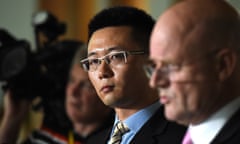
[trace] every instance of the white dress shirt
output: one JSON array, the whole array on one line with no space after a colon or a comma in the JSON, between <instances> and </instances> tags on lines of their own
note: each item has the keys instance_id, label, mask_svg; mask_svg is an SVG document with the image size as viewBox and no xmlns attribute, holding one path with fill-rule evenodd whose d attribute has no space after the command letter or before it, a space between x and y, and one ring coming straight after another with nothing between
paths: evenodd
<instances>
[{"instance_id":1,"label":"white dress shirt","mask_svg":"<svg viewBox=\"0 0 240 144\"><path fill-rule=\"evenodd\" d=\"M240 97L239 97L228 104L215 113L205 121L197 125L191 125L189 126L189 130L192 140L194 144L208 144L213 140L223 127L232 115L239 109L240 105Z\"/></svg>"}]
</instances>

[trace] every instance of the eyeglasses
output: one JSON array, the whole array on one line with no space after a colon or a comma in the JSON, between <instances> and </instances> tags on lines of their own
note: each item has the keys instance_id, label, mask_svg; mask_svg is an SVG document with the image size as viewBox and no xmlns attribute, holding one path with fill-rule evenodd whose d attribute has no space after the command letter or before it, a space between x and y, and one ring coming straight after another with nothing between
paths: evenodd
<instances>
[{"instance_id":1,"label":"eyeglasses","mask_svg":"<svg viewBox=\"0 0 240 144\"><path fill-rule=\"evenodd\" d=\"M170 76L168 77L173 76L171 75L181 70L183 66L190 65L194 63L200 63L205 61L199 60L200 58L199 59L195 59L195 61L192 61L188 63L183 64L175 63L165 62L161 62L161 68L157 68L157 65L153 62L149 62L149 63L144 65L143 68L148 78L150 78L153 74L154 73L161 74L163 76ZM219 49L215 49L217 50L214 50L205 55L205 60L214 56L221 50Z\"/></svg>"},{"instance_id":2,"label":"eyeglasses","mask_svg":"<svg viewBox=\"0 0 240 144\"><path fill-rule=\"evenodd\" d=\"M99 67L102 62L103 59L104 61L104 62L112 67L115 67L119 65L127 63L127 57L130 55L141 55L145 53L144 51L121 51L117 52L113 52L106 55L100 58L87 58L80 61L84 70L87 71L96 71L98 67Z\"/></svg>"},{"instance_id":3,"label":"eyeglasses","mask_svg":"<svg viewBox=\"0 0 240 144\"><path fill-rule=\"evenodd\" d=\"M181 69L181 65L177 64L169 63L162 63L162 65L160 69L158 69L156 68L156 64L152 63L149 63L143 66L143 67L148 78L150 78L154 72L160 73L165 76L167 75L171 75L169 74L176 72Z\"/></svg>"}]
</instances>

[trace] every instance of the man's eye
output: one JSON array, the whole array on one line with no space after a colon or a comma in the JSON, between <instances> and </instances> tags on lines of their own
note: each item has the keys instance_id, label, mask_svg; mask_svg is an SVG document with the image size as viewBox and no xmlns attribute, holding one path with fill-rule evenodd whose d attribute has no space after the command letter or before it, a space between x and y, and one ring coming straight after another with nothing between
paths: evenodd
<instances>
[{"instance_id":1,"label":"man's eye","mask_svg":"<svg viewBox=\"0 0 240 144\"><path fill-rule=\"evenodd\" d=\"M168 64L168 69L171 71L178 71L180 69L180 65L176 64Z\"/></svg>"},{"instance_id":2,"label":"man's eye","mask_svg":"<svg viewBox=\"0 0 240 144\"><path fill-rule=\"evenodd\" d=\"M95 65L99 64L99 60L97 59L89 59L89 65Z\"/></svg>"},{"instance_id":3,"label":"man's eye","mask_svg":"<svg viewBox=\"0 0 240 144\"><path fill-rule=\"evenodd\" d=\"M110 57L111 60L122 60L124 57L123 53L115 53L117 54L112 54Z\"/></svg>"},{"instance_id":4,"label":"man's eye","mask_svg":"<svg viewBox=\"0 0 240 144\"><path fill-rule=\"evenodd\" d=\"M152 61L148 61L146 65L150 68L153 69L157 68L156 67L156 64Z\"/></svg>"},{"instance_id":5,"label":"man's eye","mask_svg":"<svg viewBox=\"0 0 240 144\"><path fill-rule=\"evenodd\" d=\"M154 63L150 63L149 66L154 69L156 68L156 64Z\"/></svg>"}]
</instances>

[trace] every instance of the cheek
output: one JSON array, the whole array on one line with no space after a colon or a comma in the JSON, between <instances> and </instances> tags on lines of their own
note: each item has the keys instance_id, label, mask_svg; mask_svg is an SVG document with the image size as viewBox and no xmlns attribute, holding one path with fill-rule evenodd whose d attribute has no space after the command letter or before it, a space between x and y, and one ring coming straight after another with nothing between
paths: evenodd
<instances>
[{"instance_id":1,"label":"cheek","mask_svg":"<svg viewBox=\"0 0 240 144\"><path fill-rule=\"evenodd\" d=\"M192 86L192 84L175 83L171 83L171 87L168 89L168 93L173 96L173 97L169 103L167 104L165 104L165 113L166 117L170 120L179 121L184 121L188 116L193 114L196 113L198 102L198 98L197 93Z\"/></svg>"},{"instance_id":2,"label":"cheek","mask_svg":"<svg viewBox=\"0 0 240 144\"><path fill-rule=\"evenodd\" d=\"M86 89L82 90L81 94L79 95L82 95L78 98L81 98L85 100L86 101L94 101L92 100L97 99L95 98L99 96L97 95L96 91L92 88L90 89Z\"/></svg>"},{"instance_id":3,"label":"cheek","mask_svg":"<svg viewBox=\"0 0 240 144\"><path fill-rule=\"evenodd\" d=\"M188 101L193 101L189 99L190 97L189 98L190 92L190 87L186 85L177 83L173 83L170 85L172 85L169 90L171 95L172 95L173 99L172 98L172 103L173 107L176 107L173 109L179 110L183 109L182 110L186 108L188 104Z\"/></svg>"},{"instance_id":4,"label":"cheek","mask_svg":"<svg viewBox=\"0 0 240 144\"><path fill-rule=\"evenodd\" d=\"M176 95L180 98L179 100L184 110L185 109L187 111L191 111L196 108L194 108L198 100L198 90L196 89L195 88L192 84L187 84L188 83L184 84L180 84L178 87L179 91Z\"/></svg>"},{"instance_id":5,"label":"cheek","mask_svg":"<svg viewBox=\"0 0 240 144\"><path fill-rule=\"evenodd\" d=\"M176 104L178 108L187 113L193 115L191 114L198 113L202 108L203 103L204 105L204 100L207 99L203 97L207 95L203 92L206 91L206 87L202 85L204 84L203 83L199 83L195 82L197 83L179 83L177 84L173 87L174 91L173 89L176 99L176 101L175 106Z\"/></svg>"},{"instance_id":6,"label":"cheek","mask_svg":"<svg viewBox=\"0 0 240 144\"><path fill-rule=\"evenodd\" d=\"M197 104L202 102L201 98L204 94L204 92L208 89L206 85L208 83L206 78L204 74L199 71L196 71L192 69L188 69L188 70L181 72L176 75L172 77L171 85L172 89L175 93L179 100L186 109L196 109L194 108L195 106L198 107Z\"/></svg>"},{"instance_id":7,"label":"cheek","mask_svg":"<svg viewBox=\"0 0 240 144\"><path fill-rule=\"evenodd\" d=\"M98 95L97 95L94 93L89 94L91 93L87 94L84 96L84 100L83 102L85 106L85 107L88 111L93 110L99 110L99 108L100 108L104 105L99 98Z\"/></svg>"},{"instance_id":8,"label":"cheek","mask_svg":"<svg viewBox=\"0 0 240 144\"><path fill-rule=\"evenodd\" d=\"M141 74L143 73L145 74L142 67L140 69L139 66L140 64L138 62L134 63L132 62L127 65L125 65L120 69L115 71L115 76L114 76L116 81L122 88L128 92L134 91L132 90L136 88L138 89L140 87L138 87L141 82L142 84L142 76ZM138 86L136 86L137 84Z\"/></svg>"},{"instance_id":9,"label":"cheek","mask_svg":"<svg viewBox=\"0 0 240 144\"><path fill-rule=\"evenodd\" d=\"M94 88L94 89L98 90L99 88L98 89L99 85L99 81L100 81L98 78L97 73L90 73L88 74L89 78L89 79L92 84Z\"/></svg>"},{"instance_id":10,"label":"cheek","mask_svg":"<svg viewBox=\"0 0 240 144\"><path fill-rule=\"evenodd\" d=\"M66 98L65 103L66 112L69 118L70 117L71 119L72 116L72 114L73 116L75 111L70 103L68 98Z\"/></svg>"},{"instance_id":11,"label":"cheek","mask_svg":"<svg viewBox=\"0 0 240 144\"><path fill-rule=\"evenodd\" d=\"M123 73L115 72L114 78L114 82L118 89L122 87L124 87L124 85L126 85L128 80L128 76L127 73Z\"/></svg>"},{"instance_id":12,"label":"cheek","mask_svg":"<svg viewBox=\"0 0 240 144\"><path fill-rule=\"evenodd\" d=\"M71 87L68 83L65 90L66 96L67 96L71 94Z\"/></svg>"}]
</instances>

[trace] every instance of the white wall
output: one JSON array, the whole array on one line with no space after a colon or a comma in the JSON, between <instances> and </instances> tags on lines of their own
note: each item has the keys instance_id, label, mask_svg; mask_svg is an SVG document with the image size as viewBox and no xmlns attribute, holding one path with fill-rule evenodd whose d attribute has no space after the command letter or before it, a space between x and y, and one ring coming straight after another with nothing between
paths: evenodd
<instances>
[{"instance_id":1,"label":"white wall","mask_svg":"<svg viewBox=\"0 0 240 144\"><path fill-rule=\"evenodd\" d=\"M149 3L151 17L152 16L156 21L158 18L164 10L165 10L171 5L172 1L173 0L150 0Z\"/></svg>"},{"instance_id":2,"label":"white wall","mask_svg":"<svg viewBox=\"0 0 240 144\"><path fill-rule=\"evenodd\" d=\"M171 5L173 0L149 0L150 8L150 14L156 19L158 18L163 11ZM234 7L239 11L240 14L240 0L225 0L227 1Z\"/></svg>"},{"instance_id":3,"label":"white wall","mask_svg":"<svg viewBox=\"0 0 240 144\"><path fill-rule=\"evenodd\" d=\"M240 1L238 0L226 0L229 1L230 4L234 7L240 12Z\"/></svg>"},{"instance_id":4,"label":"white wall","mask_svg":"<svg viewBox=\"0 0 240 144\"><path fill-rule=\"evenodd\" d=\"M31 42L32 45L34 41L34 37L33 28L31 24L31 19L33 14L36 10L36 5L37 1L35 0L0 0L0 28L2 28L6 29L14 36L19 39L25 39Z\"/></svg>"}]
</instances>

